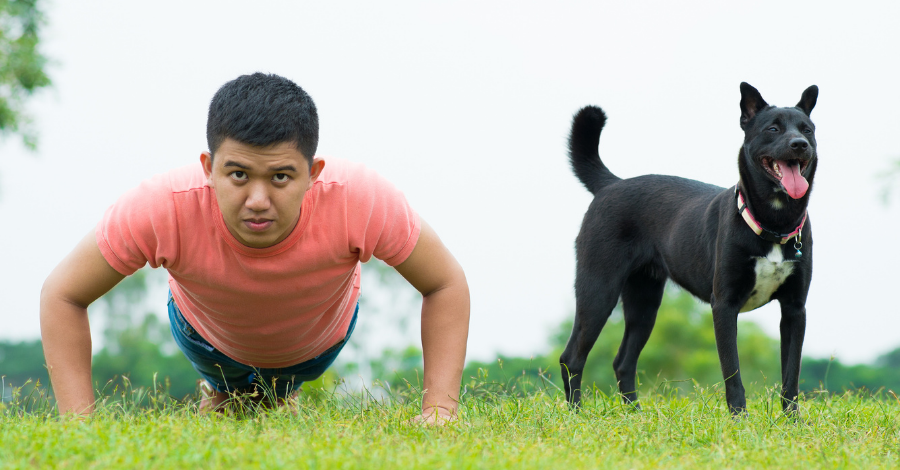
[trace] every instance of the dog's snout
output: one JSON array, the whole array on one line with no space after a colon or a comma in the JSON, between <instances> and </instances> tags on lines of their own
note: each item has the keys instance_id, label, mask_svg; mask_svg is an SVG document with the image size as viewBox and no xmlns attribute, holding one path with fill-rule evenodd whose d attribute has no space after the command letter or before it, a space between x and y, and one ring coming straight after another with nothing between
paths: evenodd
<instances>
[{"instance_id":1,"label":"dog's snout","mask_svg":"<svg viewBox=\"0 0 900 470\"><path fill-rule=\"evenodd\" d=\"M797 137L799 138L793 138L790 142L790 146L792 150L800 152L808 150L809 144L806 139Z\"/></svg>"}]
</instances>

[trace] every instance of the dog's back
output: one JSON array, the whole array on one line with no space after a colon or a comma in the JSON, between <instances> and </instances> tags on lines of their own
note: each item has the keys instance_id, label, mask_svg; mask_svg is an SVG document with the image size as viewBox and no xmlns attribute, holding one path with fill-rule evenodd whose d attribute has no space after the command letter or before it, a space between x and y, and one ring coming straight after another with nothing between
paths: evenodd
<instances>
[{"instance_id":1,"label":"dog's back","mask_svg":"<svg viewBox=\"0 0 900 470\"><path fill-rule=\"evenodd\" d=\"M591 259L603 264L620 266L625 273L643 269L660 278L670 277L696 296L708 300L712 287L705 272L700 276L692 275L697 267L710 265L714 253L697 249L712 246L708 239L716 236L717 206L713 201L724 192L724 188L680 177L665 175L645 175L627 179L618 178L603 163L598 152L599 138L606 120L604 112L599 107L587 106L575 115L569 140L569 157L574 173L595 197L585 215L580 233L576 241L579 264L592 264ZM683 273L674 266L684 266L684 263L669 263L668 256L684 258L696 257L698 262ZM704 221L707 227L697 227L697 221Z\"/></svg>"}]
</instances>

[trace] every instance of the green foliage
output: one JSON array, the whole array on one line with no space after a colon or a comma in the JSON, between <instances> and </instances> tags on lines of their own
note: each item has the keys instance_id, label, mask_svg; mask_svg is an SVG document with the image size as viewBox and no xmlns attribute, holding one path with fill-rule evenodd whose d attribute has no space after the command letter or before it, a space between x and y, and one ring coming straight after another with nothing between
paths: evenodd
<instances>
[{"instance_id":1,"label":"green foliage","mask_svg":"<svg viewBox=\"0 0 900 470\"><path fill-rule=\"evenodd\" d=\"M872 391L877 391L883 389L900 392L900 370L897 366L897 360L900 355L900 348L879 357L874 364L845 365L833 358L829 359L822 359L804 358L802 362L801 375L801 391L825 391L833 393L839 393L850 390L864 389Z\"/></svg>"},{"instance_id":2,"label":"green foliage","mask_svg":"<svg viewBox=\"0 0 900 470\"><path fill-rule=\"evenodd\" d=\"M20 386L30 379L37 380L47 383L48 376L44 367L42 347L40 340L16 342L0 342L0 372L7 386L11 383Z\"/></svg>"},{"instance_id":3,"label":"green foliage","mask_svg":"<svg viewBox=\"0 0 900 470\"><path fill-rule=\"evenodd\" d=\"M339 375L352 380L358 378L365 382L370 382L375 379L393 383L403 379L416 380L416 367L421 380L422 358L421 350L415 346L420 340L418 320L420 316L421 296L395 269L378 260L374 259L362 266L362 292L359 303L359 314L356 327L348 343L331 369Z\"/></svg>"},{"instance_id":4,"label":"green foliage","mask_svg":"<svg viewBox=\"0 0 900 470\"><path fill-rule=\"evenodd\" d=\"M415 346L409 346L400 350L389 348L382 351L380 355L370 357L366 359L369 367L369 372L373 380L387 385L409 383L414 385L421 386L422 382L423 358L422 350ZM358 372L358 364L350 362L336 368L340 376L351 376Z\"/></svg>"},{"instance_id":5,"label":"green foliage","mask_svg":"<svg viewBox=\"0 0 900 470\"><path fill-rule=\"evenodd\" d=\"M17 388L24 388L24 393L29 393L32 387L38 384L49 384L49 378L44 363L44 358L40 339L31 341L11 342L0 342L0 402L9 402L12 398L12 389Z\"/></svg>"},{"instance_id":6,"label":"green foliage","mask_svg":"<svg viewBox=\"0 0 900 470\"><path fill-rule=\"evenodd\" d=\"M122 377L127 377L133 387L151 388L162 386L178 399L194 393L198 376L188 361L174 343L168 322L161 321L149 308L141 312L141 307L151 302L163 303L165 299L148 299L150 284L156 279L149 270L143 269L126 278L98 301L98 319L104 323L104 348L93 356L92 366L93 376L99 390L108 391L123 386Z\"/></svg>"},{"instance_id":7,"label":"green foliage","mask_svg":"<svg viewBox=\"0 0 900 470\"><path fill-rule=\"evenodd\" d=\"M169 333L168 323L162 323L154 314L144 315L142 323L120 331L115 340L93 357L92 366L94 379L99 381L101 391L117 385L122 377L127 377L137 387L151 388L155 385L162 386L175 397L182 398L193 393L198 375L180 351L165 353L160 343L152 339Z\"/></svg>"},{"instance_id":8,"label":"green foliage","mask_svg":"<svg viewBox=\"0 0 900 470\"><path fill-rule=\"evenodd\" d=\"M723 383L717 352L710 308L676 287L666 290L653 333L639 359L638 372L642 395L662 387L672 391L690 392L697 386L707 387ZM900 348L881 356L873 365L844 365L834 359L804 358L801 371L801 390L807 392L823 392L836 393L863 388L873 391L883 389L900 391ZM551 382L560 388L558 359L570 335L573 321L567 320L550 336L551 352L525 358L500 355L495 362L468 361L464 370L463 386L471 390L477 383L499 386L522 382L523 377L538 383ZM753 321L741 320L739 324L738 345L744 383L749 390L756 390L780 384L780 341L770 337ZM624 332L624 323L621 310L617 307L590 353L584 374L584 387L615 394L617 390L612 365ZM407 382L420 385L422 371L421 350L410 347L403 353L388 348L381 356L371 358L373 378L393 386ZM341 370L341 375L351 375L357 371L352 367ZM520 386L516 393L526 393Z\"/></svg>"},{"instance_id":9,"label":"green foliage","mask_svg":"<svg viewBox=\"0 0 900 470\"><path fill-rule=\"evenodd\" d=\"M158 389L166 391L178 398L194 393L197 375L187 360L174 344L167 322L162 321L148 309L142 310L143 306L148 303L148 290L151 283L159 277L150 276L148 270L141 270L124 280L99 300L91 308L93 320L104 325L102 349L92 359L92 370L96 389L107 395L126 386L134 388ZM35 383L49 384L41 340L20 342L0 342L0 375L6 387L3 394L3 401L9 401L11 387L21 387L28 384L20 393L28 395ZM164 298L154 300L165 302Z\"/></svg>"},{"instance_id":10,"label":"green foliage","mask_svg":"<svg viewBox=\"0 0 900 470\"><path fill-rule=\"evenodd\" d=\"M693 390L695 381L702 386L708 386L722 381L710 309L686 292L676 288L668 288L664 296L653 332L638 361L638 378L642 385L641 393L665 384L683 391ZM771 339L755 324L748 321L740 321L738 342L743 378L747 386L766 386L780 379L780 351L778 341ZM571 332L573 320L566 320L551 337L551 353L526 359L502 357L494 364L470 362L464 372L467 379L477 376L478 369L484 369L493 377L515 376L521 373L534 377L542 374L556 380L559 387L559 358ZM606 391L616 390L616 379L611 367L624 333L624 322L620 305L614 311L589 355L582 385Z\"/></svg>"},{"instance_id":11,"label":"green foliage","mask_svg":"<svg viewBox=\"0 0 900 470\"><path fill-rule=\"evenodd\" d=\"M36 134L30 126L30 118L24 113L24 101L39 89L50 85L51 81L45 72L47 60L39 51L39 32L44 20L37 0L0 0L0 135L11 134L20 134L26 146L33 149L36 145Z\"/></svg>"}]
</instances>

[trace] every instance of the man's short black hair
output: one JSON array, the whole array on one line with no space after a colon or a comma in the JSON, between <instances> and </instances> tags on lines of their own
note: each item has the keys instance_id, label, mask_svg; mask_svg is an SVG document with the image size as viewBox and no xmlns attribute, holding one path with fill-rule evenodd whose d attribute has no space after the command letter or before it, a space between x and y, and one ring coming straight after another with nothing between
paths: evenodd
<instances>
[{"instance_id":1,"label":"man's short black hair","mask_svg":"<svg viewBox=\"0 0 900 470\"><path fill-rule=\"evenodd\" d=\"M318 117L314 102L306 92L292 81L274 74L257 73L250 75L243 75L223 85L212 98L209 109L207 125L207 140L210 153L214 154L225 139L229 138L245 144L262 147L287 142L296 143L296 147L311 164L318 145Z\"/></svg>"}]
</instances>

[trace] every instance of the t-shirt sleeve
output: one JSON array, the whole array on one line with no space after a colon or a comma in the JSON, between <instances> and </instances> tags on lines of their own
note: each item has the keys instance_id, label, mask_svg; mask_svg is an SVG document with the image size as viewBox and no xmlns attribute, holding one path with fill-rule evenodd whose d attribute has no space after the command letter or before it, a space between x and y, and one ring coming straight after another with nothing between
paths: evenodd
<instances>
[{"instance_id":1,"label":"t-shirt sleeve","mask_svg":"<svg viewBox=\"0 0 900 470\"><path fill-rule=\"evenodd\" d=\"M126 192L111 206L107 209L102 219L98 224L95 231L99 249L110 266L123 275L130 275L148 263L154 268L161 266L168 267L174 262L177 252L176 217L170 180L166 174L156 176L143 182L137 187Z\"/></svg>"},{"instance_id":2,"label":"t-shirt sleeve","mask_svg":"<svg viewBox=\"0 0 900 470\"><path fill-rule=\"evenodd\" d=\"M412 252L418 240L421 226L419 217L409 204L403 193L389 181L374 171L360 165L353 168L347 182L348 192L348 205L347 210L349 237L353 249L358 250L360 260L366 263L373 255L393 267L405 261Z\"/></svg>"}]
</instances>

